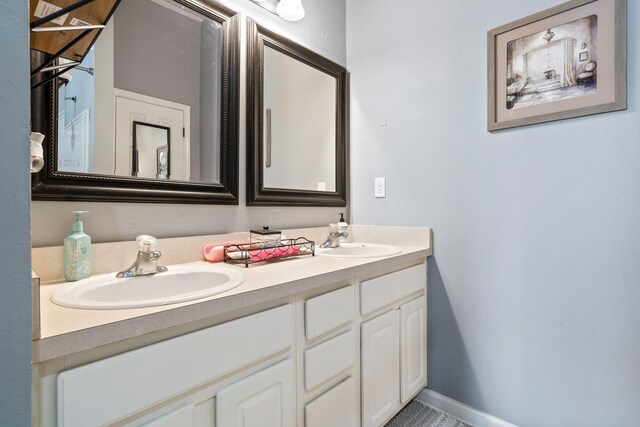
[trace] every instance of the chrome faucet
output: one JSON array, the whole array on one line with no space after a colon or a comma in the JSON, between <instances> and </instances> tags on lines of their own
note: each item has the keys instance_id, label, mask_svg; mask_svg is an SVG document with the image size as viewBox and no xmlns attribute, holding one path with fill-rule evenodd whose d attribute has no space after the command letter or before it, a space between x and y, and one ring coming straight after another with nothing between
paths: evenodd
<instances>
[{"instance_id":1,"label":"chrome faucet","mask_svg":"<svg viewBox=\"0 0 640 427\"><path fill-rule=\"evenodd\" d=\"M340 238L345 238L349 236L345 233L339 232L337 224L330 224L330 228L331 230L329 235L325 241L318 247L323 248L335 248L340 246Z\"/></svg>"},{"instance_id":2,"label":"chrome faucet","mask_svg":"<svg viewBox=\"0 0 640 427\"><path fill-rule=\"evenodd\" d=\"M136 239L140 247L136 260L127 270L117 273L116 278L123 278L154 274L168 271L166 266L157 266L157 261L161 256L161 252L155 250L157 239L151 236L145 235L139 235Z\"/></svg>"}]
</instances>

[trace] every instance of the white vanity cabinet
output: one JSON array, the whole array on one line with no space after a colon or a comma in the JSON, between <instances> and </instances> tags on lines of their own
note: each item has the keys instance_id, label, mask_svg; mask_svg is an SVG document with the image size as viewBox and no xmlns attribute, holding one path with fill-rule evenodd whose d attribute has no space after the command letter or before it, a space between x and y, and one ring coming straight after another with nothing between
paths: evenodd
<instances>
[{"instance_id":1,"label":"white vanity cabinet","mask_svg":"<svg viewBox=\"0 0 640 427\"><path fill-rule=\"evenodd\" d=\"M139 427L377 427L383 425L426 385L426 263L416 264L387 268L391 273L374 277L365 271L351 279L292 295L280 301L282 305L256 312L246 308L242 317L119 354L67 369L62 368L41 379L40 413L34 425L43 427L108 426Z\"/></svg>"},{"instance_id":2,"label":"white vanity cabinet","mask_svg":"<svg viewBox=\"0 0 640 427\"><path fill-rule=\"evenodd\" d=\"M383 425L419 392L426 386L426 326L426 264L416 266L361 283L361 311L364 318L372 318L363 322L361 326L362 404L362 427L378 427ZM381 314L376 314L381 310L386 310Z\"/></svg>"}]
</instances>

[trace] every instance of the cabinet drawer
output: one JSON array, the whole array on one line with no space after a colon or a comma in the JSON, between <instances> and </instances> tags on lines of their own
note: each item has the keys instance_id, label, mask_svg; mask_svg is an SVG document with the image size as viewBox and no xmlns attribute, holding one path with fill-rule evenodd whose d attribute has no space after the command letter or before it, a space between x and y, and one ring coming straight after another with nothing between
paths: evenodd
<instances>
[{"instance_id":1,"label":"cabinet drawer","mask_svg":"<svg viewBox=\"0 0 640 427\"><path fill-rule=\"evenodd\" d=\"M356 384L354 378L352 376L305 406L305 427L356 427L357 421Z\"/></svg>"},{"instance_id":2,"label":"cabinet drawer","mask_svg":"<svg viewBox=\"0 0 640 427\"><path fill-rule=\"evenodd\" d=\"M352 330L304 351L305 389L309 391L321 384L353 366L355 362L355 334Z\"/></svg>"},{"instance_id":3,"label":"cabinet drawer","mask_svg":"<svg viewBox=\"0 0 640 427\"><path fill-rule=\"evenodd\" d=\"M290 304L165 341L63 372L57 378L57 402L58 424L68 427L76 426L99 425L122 418L191 388L209 381L292 346L293 342L293 310Z\"/></svg>"},{"instance_id":4,"label":"cabinet drawer","mask_svg":"<svg viewBox=\"0 0 640 427\"><path fill-rule=\"evenodd\" d=\"M388 306L397 301L410 296L426 289L426 262L419 265L402 270L376 278L362 282L361 285L361 313L365 315Z\"/></svg>"},{"instance_id":5,"label":"cabinet drawer","mask_svg":"<svg viewBox=\"0 0 640 427\"><path fill-rule=\"evenodd\" d=\"M355 300L353 285L338 290L307 300L305 304L305 312L306 338L310 340L354 320Z\"/></svg>"}]
</instances>

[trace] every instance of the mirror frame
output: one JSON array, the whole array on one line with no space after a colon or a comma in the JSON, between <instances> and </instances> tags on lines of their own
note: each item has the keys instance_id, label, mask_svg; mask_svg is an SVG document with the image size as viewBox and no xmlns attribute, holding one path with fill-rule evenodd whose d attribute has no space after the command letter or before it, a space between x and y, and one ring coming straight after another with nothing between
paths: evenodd
<instances>
[{"instance_id":1,"label":"mirror frame","mask_svg":"<svg viewBox=\"0 0 640 427\"><path fill-rule=\"evenodd\" d=\"M258 24L250 18L247 18L247 175L247 206L347 206L347 167L347 71L344 67ZM265 153L263 148L264 142L263 130L264 126L263 102L264 86L264 46L272 48L320 71L336 78L336 171L335 192L274 188L265 187L263 161Z\"/></svg>"},{"instance_id":2,"label":"mirror frame","mask_svg":"<svg viewBox=\"0 0 640 427\"><path fill-rule=\"evenodd\" d=\"M32 174L32 200L65 201L73 200L123 202L209 204L238 205L239 169L239 147L238 142L239 128L239 17L238 13L220 4L208 1L196 0L172 0L177 3L193 10L221 24L223 28L224 39L223 46L222 95L220 149L220 183L211 184L182 181L171 181L97 174L83 174L57 171L57 97L58 78L32 92L32 124L35 130L37 125L46 130L44 143L45 167L37 174Z\"/></svg>"}]
</instances>

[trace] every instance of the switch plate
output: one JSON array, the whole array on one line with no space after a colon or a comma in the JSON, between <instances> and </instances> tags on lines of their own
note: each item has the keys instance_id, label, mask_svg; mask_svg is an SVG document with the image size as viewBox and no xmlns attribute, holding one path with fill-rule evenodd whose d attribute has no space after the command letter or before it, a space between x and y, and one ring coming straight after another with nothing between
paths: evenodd
<instances>
[{"instance_id":1,"label":"switch plate","mask_svg":"<svg viewBox=\"0 0 640 427\"><path fill-rule=\"evenodd\" d=\"M375 190L374 192L375 198L385 198L386 196L386 178L384 177L378 177L376 178L375 179Z\"/></svg>"}]
</instances>

